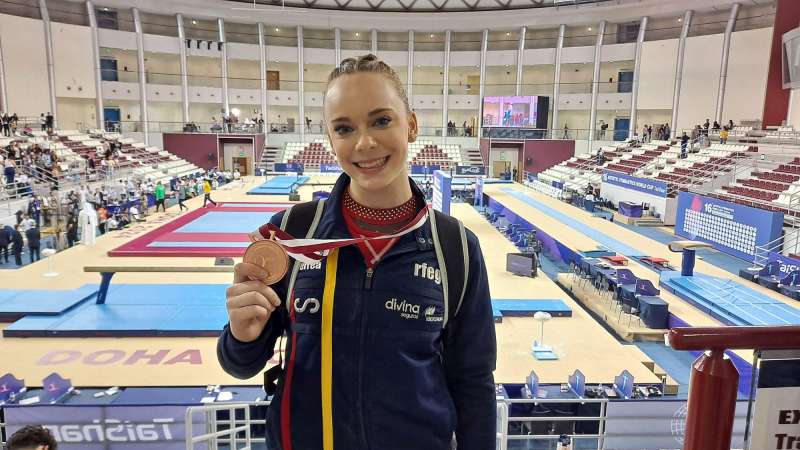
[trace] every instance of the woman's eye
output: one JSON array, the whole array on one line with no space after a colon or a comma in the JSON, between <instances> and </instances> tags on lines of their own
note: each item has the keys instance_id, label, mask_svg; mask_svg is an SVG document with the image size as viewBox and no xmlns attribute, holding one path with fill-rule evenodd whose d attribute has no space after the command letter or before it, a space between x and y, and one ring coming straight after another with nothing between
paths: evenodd
<instances>
[{"instance_id":1,"label":"woman's eye","mask_svg":"<svg viewBox=\"0 0 800 450\"><path fill-rule=\"evenodd\" d=\"M384 117L379 118L375 121L375 125L382 127L388 126L392 119L388 117L384 116Z\"/></svg>"},{"instance_id":2,"label":"woman's eye","mask_svg":"<svg viewBox=\"0 0 800 450\"><path fill-rule=\"evenodd\" d=\"M338 126L334 128L334 130L335 132L340 135L343 135L352 131L351 127L347 126Z\"/></svg>"}]
</instances>

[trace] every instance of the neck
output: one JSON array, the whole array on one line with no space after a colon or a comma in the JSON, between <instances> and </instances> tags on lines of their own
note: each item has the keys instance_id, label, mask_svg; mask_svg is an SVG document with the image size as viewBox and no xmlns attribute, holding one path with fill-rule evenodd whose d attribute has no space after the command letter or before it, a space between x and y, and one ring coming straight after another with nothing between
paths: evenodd
<instances>
[{"instance_id":1,"label":"neck","mask_svg":"<svg viewBox=\"0 0 800 450\"><path fill-rule=\"evenodd\" d=\"M380 191L375 191L365 190L356 184L351 182L348 188L351 196L353 200L362 205L370 208L381 209L393 208L401 205L410 199L413 194L407 176L399 176L397 180L391 185Z\"/></svg>"}]
</instances>

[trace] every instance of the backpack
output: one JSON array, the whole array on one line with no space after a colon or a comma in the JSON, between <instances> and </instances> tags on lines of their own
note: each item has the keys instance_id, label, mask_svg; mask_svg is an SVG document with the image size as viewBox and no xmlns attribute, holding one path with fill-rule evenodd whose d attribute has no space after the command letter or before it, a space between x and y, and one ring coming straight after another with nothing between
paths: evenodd
<instances>
[{"instance_id":1,"label":"backpack","mask_svg":"<svg viewBox=\"0 0 800 450\"><path fill-rule=\"evenodd\" d=\"M436 255L441 275L443 293L445 297L443 328L447 334L449 320L456 317L463 301L468 280L469 260L465 230L462 222L446 214L431 209L429 215ZM280 226L282 230L295 237L312 238L322 215L325 199L296 204L284 214ZM283 372L281 363L264 372L264 389L269 396L276 392L276 382ZM293 261L289 273L289 281L287 292L291 292L300 266L297 261Z\"/></svg>"}]
</instances>

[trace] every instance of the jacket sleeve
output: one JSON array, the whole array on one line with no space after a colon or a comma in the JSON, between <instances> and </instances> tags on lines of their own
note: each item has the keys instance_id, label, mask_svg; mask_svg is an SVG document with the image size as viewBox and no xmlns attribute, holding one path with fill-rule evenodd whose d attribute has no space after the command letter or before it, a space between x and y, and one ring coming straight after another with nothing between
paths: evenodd
<instances>
[{"instance_id":1,"label":"jacket sleeve","mask_svg":"<svg viewBox=\"0 0 800 450\"><path fill-rule=\"evenodd\" d=\"M226 373L240 379L248 379L259 373L274 354L275 343L285 330L288 322L288 315L285 310L286 294L288 275L280 282L271 286L281 300L281 307L272 313L261 335L254 341L247 343L237 340L232 334L227 323L218 341L217 350L218 361ZM279 226L283 212L272 215L270 222Z\"/></svg>"},{"instance_id":2,"label":"jacket sleeve","mask_svg":"<svg viewBox=\"0 0 800 450\"><path fill-rule=\"evenodd\" d=\"M496 443L496 404L493 374L496 364L496 337L486 268L477 238L471 231L467 230L469 258L469 269L465 296L457 315L451 319L445 332L444 361L448 386L457 411L457 422L456 437L459 450L482 450L495 448Z\"/></svg>"}]
</instances>

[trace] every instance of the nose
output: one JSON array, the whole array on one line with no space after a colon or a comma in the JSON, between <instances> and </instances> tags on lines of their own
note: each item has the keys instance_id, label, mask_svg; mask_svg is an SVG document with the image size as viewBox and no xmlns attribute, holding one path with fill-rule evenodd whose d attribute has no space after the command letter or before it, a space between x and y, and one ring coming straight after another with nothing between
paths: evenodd
<instances>
[{"instance_id":1,"label":"nose","mask_svg":"<svg viewBox=\"0 0 800 450\"><path fill-rule=\"evenodd\" d=\"M355 150L360 152L373 150L377 144L375 140L368 131L360 134L356 143Z\"/></svg>"}]
</instances>

